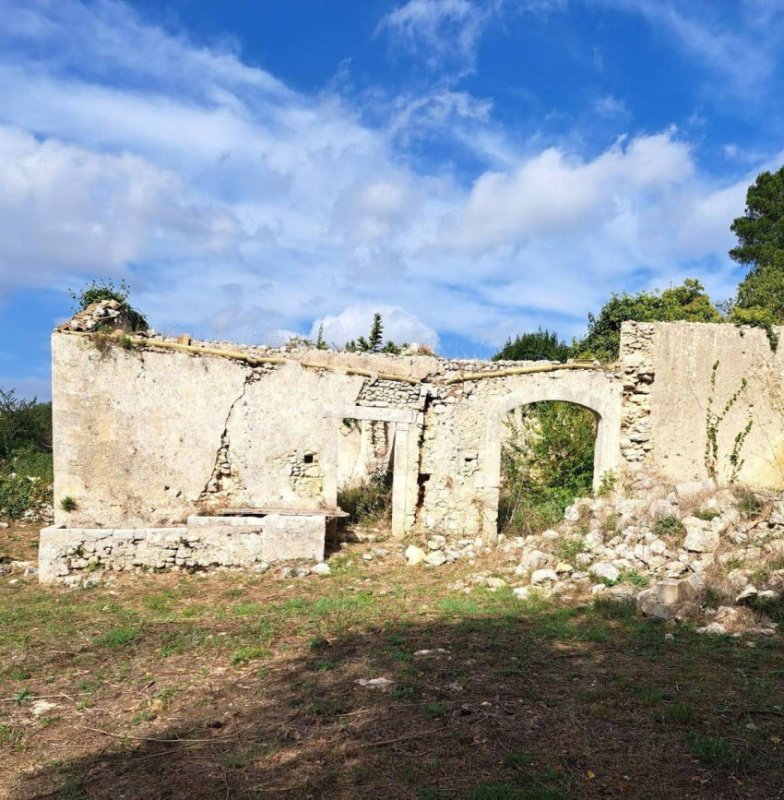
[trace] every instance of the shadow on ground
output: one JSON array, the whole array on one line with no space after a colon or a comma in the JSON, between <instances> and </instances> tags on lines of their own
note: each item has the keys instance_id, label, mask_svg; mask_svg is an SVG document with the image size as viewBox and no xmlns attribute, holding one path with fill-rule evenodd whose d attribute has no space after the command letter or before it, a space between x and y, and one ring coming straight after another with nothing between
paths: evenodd
<instances>
[{"instance_id":1,"label":"shadow on ground","mask_svg":"<svg viewBox=\"0 0 784 800\"><path fill-rule=\"evenodd\" d=\"M473 615L469 601L457 601L443 619L412 624L390 622L383 627L312 641L285 660L226 670L225 680L211 692L179 697L175 722L137 739L75 729L72 734L96 737L86 756L60 761L17 779L9 794L12 800L49 797L64 800L137 800L219 798L469 798L473 800L570 800L574 798L752 798L768 800L784 797L781 701L784 658L780 644L708 639L678 629L674 643L665 641L665 627L611 609L540 609L523 614ZM361 686L357 681L379 678L393 681L386 687Z\"/></svg>"}]
</instances>

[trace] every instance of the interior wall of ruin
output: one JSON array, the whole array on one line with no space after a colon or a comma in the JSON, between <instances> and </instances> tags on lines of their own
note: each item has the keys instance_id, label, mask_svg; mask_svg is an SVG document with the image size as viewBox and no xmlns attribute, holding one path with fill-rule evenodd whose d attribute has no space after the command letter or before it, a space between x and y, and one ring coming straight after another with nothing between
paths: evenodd
<instances>
[{"instance_id":1,"label":"interior wall of ruin","mask_svg":"<svg viewBox=\"0 0 784 800\"><path fill-rule=\"evenodd\" d=\"M624 323L622 336L621 367L624 383L623 453L630 466L654 472L672 481L710 478L714 459L717 480L723 484L733 479L757 488L780 488L784 483L784 393L781 386L784 373L784 347L774 349L768 334L764 329L721 324L677 323ZM784 329L778 328L772 338L781 338Z\"/></svg>"}]
</instances>

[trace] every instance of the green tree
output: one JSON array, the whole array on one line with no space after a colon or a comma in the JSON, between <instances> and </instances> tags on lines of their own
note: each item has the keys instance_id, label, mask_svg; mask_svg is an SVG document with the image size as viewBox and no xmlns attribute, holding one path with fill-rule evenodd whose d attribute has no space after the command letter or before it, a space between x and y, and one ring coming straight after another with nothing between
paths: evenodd
<instances>
[{"instance_id":1,"label":"green tree","mask_svg":"<svg viewBox=\"0 0 784 800\"><path fill-rule=\"evenodd\" d=\"M40 403L36 399L26 400L17 398L14 390L0 390L0 461L10 458L14 453L24 450L32 450L38 452L52 452L52 428L51 403Z\"/></svg>"},{"instance_id":2,"label":"green tree","mask_svg":"<svg viewBox=\"0 0 784 800\"><path fill-rule=\"evenodd\" d=\"M355 340L351 340L347 342L344 349L349 352L385 353L395 355L399 355L402 349L406 345L398 345L390 340L384 342L383 335L383 326L382 315L378 312L374 313L368 337L360 336Z\"/></svg>"},{"instance_id":3,"label":"green tree","mask_svg":"<svg viewBox=\"0 0 784 800\"><path fill-rule=\"evenodd\" d=\"M720 322L721 315L698 280L686 279L682 285L668 288L663 291L642 291L635 294L613 294L597 316L589 314L588 332L585 338L573 344L573 355L580 357L591 357L609 361L617 359L619 352L621 324L625 321L665 321Z\"/></svg>"},{"instance_id":4,"label":"green tree","mask_svg":"<svg viewBox=\"0 0 784 800\"><path fill-rule=\"evenodd\" d=\"M752 268L740 284L732 318L738 322L767 325L784 321L784 166L775 173L765 172L761 173L747 191L745 214L732 222L731 229L738 239L738 245L729 251L730 257L737 262Z\"/></svg>"},{"instance_id":5,"label":"green tree","mask_svg":"<svg viewBox=\"0 0 784 800\"><path fill-rule=\"evenodd\" d=\"M557 332L539 328L536 332L528 332L517 336L513 339L508 338L502 349L491 358L495 361L502 360L512 360L516 361L537 360L565 361L570 356L570 346L565 342L559 339Z\"/></svg>"}]
</instances>

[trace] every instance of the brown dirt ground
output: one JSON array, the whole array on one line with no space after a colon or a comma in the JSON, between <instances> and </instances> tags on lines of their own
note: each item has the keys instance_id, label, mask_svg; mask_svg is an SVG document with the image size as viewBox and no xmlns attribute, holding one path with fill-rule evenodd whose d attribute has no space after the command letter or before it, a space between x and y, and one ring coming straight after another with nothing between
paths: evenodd
<instances>
[{"instance_id":1,"label":"brown dirt ground","mask_svg":"<svg viewBox=\"0 0 784 800\"><path fill-rule=\"evenodd\" d=\"M228 572L205 576L123 575L112 585L85 591L40 587L34 578L0 577L0 798L76 800L177 800L187 798L469 798L473 800L575 800L579 798L784 798L784 648L781 638L755 640L697 636L687 627L672 629L599 604L520 603L506 590L457 594L446 585L481 568L493 570L500 563L492 557L473 567L406 568L394 560L363 562L368 545L350 544L332 557L334 575L328 578L285 579ZM35 552L35 530L14 528L0 531L0 554L23 559ZM394 681L387 689L363 688L354 681L379 677ZM32 709L43 699L55 706L36 717Z\"/></svg>"}]
</instances>

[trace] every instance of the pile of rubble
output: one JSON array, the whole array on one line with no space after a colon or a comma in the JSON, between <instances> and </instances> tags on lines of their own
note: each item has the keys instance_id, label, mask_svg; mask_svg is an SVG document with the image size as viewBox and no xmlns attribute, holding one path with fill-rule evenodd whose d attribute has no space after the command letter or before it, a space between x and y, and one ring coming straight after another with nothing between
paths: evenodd
<instances>
[{"instance_id":1,"label":"pile of rubble","mask_svg":"<svg viewBox=\"0 0 784 800\"><path fill-rule=\"evenodd\" d=\"M708 633L736 633L743 630L772 635L776 626L765 621L760 609L779 602L784 592L784 498L751 494L742 490L718 489L712 481L680 483L671 490L650 487L634 499L612 496L580 500L566 510L562 525L535 536L501 539L500 548L510 566L453 583L455 590L470 591L476 584L494 589L509 584L519 599L537 595L599 595L634 603L642 614L668 620L706 621L698 630ZM472 539L450 545L441 537L431 537L425 549L410 545L404 554L408 564L424 563L437 566L462 558L475 558L484 548Z\"/></svg>"}]
</instances>

